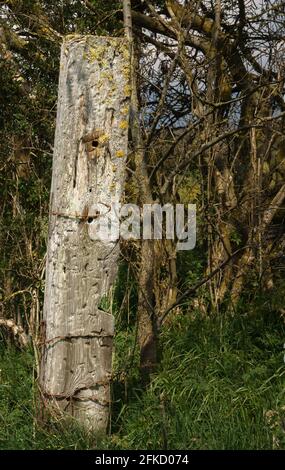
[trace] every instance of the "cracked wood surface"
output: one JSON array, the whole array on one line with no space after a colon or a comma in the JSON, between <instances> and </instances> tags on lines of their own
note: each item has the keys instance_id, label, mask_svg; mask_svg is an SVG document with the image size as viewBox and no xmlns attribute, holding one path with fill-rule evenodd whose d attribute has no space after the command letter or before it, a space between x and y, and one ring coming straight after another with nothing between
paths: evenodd
<instances>
[{"instance_id":1,"label":"cracked wood surface","mask_svg":"<svg viewBox=\"0 0 285 470\"><path fill-rule=\"evenodd\" d=\"M68 36L62 45L51 196L44 310L43 316L45 332L40 379L42 393L46 400L71 414L90 430L105 431L108 422L114 317L99 308L101 299L106 295L116 275L118 254L118 242L96 240L95 233L96 227L93 221L95 203L110 208L111 203L120 201L124 184L127 149L129 102L129 64L128 45L125 39L88 36Z\"/></svg>"}]
</instances>

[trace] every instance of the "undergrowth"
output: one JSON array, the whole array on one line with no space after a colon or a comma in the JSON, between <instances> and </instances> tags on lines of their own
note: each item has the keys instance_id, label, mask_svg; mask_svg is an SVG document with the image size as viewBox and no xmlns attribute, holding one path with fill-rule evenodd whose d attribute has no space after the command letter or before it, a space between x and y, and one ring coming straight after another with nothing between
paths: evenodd
<instances>
[{"instance_id":1,"label":"undergrowth","mask_svg":"<svg viewBox=\"0 0 285 470\"><path fill-rule=\"evenodd\" d=\"M249 312L233 317L219 315L209 318L184 314L175 318L170 328L164 331L161 338L162 360L157 373L153 375L151 385L146 391L139 384L136 356L132 356L135 332L130 328L117 332L114 362L113 403L112 418L108 436L104 438L88 435L73 422L51 419L45 424L37 423L35 417L33 366L33 356L31 351L21 352L1 341L0 349L0 449L162 449L166 448L173 449L285 449L285 398L284 379L285 375L284 354L285 328L284 323L276 313L269 310L257 315Z\"/></svg>"}]
</instances>

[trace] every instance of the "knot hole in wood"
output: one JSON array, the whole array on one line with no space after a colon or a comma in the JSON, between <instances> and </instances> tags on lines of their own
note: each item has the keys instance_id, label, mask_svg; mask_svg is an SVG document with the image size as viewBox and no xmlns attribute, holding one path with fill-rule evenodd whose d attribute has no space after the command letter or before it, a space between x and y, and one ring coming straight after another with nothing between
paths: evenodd
<instances>
[{"instance_id":1,"label":"knot hole in wood","mask_svg":"<svg viewBox=\"0 0 285 470\"><path fill-rule=\"evenodd\" d=\"M82 140L85 145L86 150L87 154L89 160L100 157L102 151L107 145L109 141L109 137L105 134L103 130L99 129L95 129L95 130L85 135Z\"/></svg>"}]
</instances>

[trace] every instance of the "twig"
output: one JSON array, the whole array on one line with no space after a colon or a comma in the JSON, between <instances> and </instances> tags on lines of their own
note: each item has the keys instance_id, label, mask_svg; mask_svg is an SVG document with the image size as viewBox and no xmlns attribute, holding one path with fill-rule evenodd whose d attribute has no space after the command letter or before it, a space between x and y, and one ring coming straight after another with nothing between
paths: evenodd
<instances>
[{"instance_id":1,"label":"twig","mask_svg":"<svg viewBox=\"0 0 285 470\"><path fill-rule=\"evenodd\" d=\"M221 263L218 267L197 283L192 287L188 289L174 302L169 306L158 320L157 325L159 330L160 329L165 319L170 312L176 307L181 305L183 300L187 297L195 293L199 288L205 284L211 279L220 271L235 257L244 250L250 246L247 245L235 251L228 259Z\"/></svg>"}]
</instances>

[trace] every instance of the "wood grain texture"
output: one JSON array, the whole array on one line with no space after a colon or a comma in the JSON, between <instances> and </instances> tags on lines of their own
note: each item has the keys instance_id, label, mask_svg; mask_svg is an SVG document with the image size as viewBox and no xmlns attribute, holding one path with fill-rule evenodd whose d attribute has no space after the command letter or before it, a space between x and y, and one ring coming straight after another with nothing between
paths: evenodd
<instances>
[{"instance_id":1,"label":"wood grain texture","mask_svg":"<svg viewBox=\"0 0 285 470\"><path fill-rule=\"evenodd\" d=\"M48 248L44 310L45 337L42 358L40 380L43 395L47 401L70 413L90 430L104 431L108 421L112 356L112 340L114 332L114 318L110 313L99 310L100 301L107 293L116 276L118 255L118 242L96 240L93 224L90 215L94 213L94 205L99 203L108 208L113 202L119 202L123 191L127 150L129 107L129 55L127 41L122 38L83 36L68 36L62 44L56 129L51 193Z\"/></svg>"}]
</instances>

